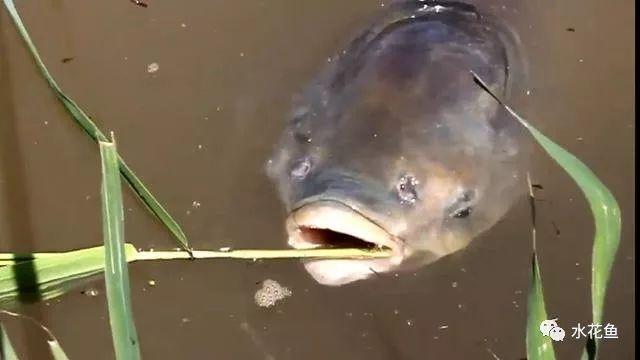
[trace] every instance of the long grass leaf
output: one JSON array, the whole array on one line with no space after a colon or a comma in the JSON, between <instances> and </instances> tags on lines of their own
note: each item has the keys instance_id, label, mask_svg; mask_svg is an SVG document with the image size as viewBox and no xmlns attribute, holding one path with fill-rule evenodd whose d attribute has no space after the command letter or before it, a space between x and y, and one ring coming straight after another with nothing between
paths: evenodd
<instances>
[{"instance_id":1,"label":"long grass leaf","mask_svg":"<svg viewBox=\"0 0 640 360\"><path fill-rule=\"evenodd\" d=\"M544 299L541 277L536 253L532 258L532 279L527 304L527 310L528 314L527 319L526 339L527 359L534 360L555 360L555 355L553 345L551 338L542 334L539 329L541 322L548 319Z\"/></svg>"},{"instance_id":2,"label":"long grass leaf","mask_svg":"<svg viewBox=\"0 0 640 360\"><path fill-rule=\"evenodd\" d=\"M555 353L551 337L544 336L540 330L542 321L548 320L544 298L543 286L537 254L537 215L533 190L529 174L527 174L527 183L529 191L529 200L531 216L531 228L533 248L531 279L531 283L528 294L527 307L528 314L527 318L526 335L526 346L528 359L545 360L555 360Z\"/></svg>"},{"instance_id":3,"label":"long grass leaf","mask_svg":"<svg viewBox=\"0 0 640 360\"><path fill-rule=\"evenodd\" d=\"M13 0L3 0L4 4L7 9L9 14L33 57L37 66L55 95L68 111L76 122L81 126L84 131L97 141L107 141L106 136L102 132L82 109L68 96L64 93L48 71L29 35L18 13ZM173 235L181 247L189 252L191 251L186 235L178 224L136 175L120 156L118 156L119 171L142 202L167 228Z\"/></svg>"},{"instance_id":4,"label":"long grass leaf","mask_svg":"<svg viewBox=\"0 0 640 360\"><path fill-rule=\"evenodd\" d=\"M592 324L602 324L604 304L607 286L619 244L621 231L621 216L619 206L617 202L610 191L584 163L558 145L525 121L521 120L539 143L556 162L562 166L578 185L584 194L590 206L595 224L595 232L592 253L591 280ZM582 358L596 359L599 340L597 337L594 343L588 343Z\"/></svg>"},{"instance_id":5,"label":"long grass leaf","mask_svg":"<svg viewBox=\"0 0 640 360\"><path fill-rule=\"evenodd\" d=\"M604 303L607 286L619 244L621 231L621 215L619 205L610 191L586 165L576 157L544 135L492 93L486 85L476 74L471 72L475 79L483 88L526 128L552 159L556 161L570 176L577 184L587 199L594 219L595 227L594 241L592 251L591 283L592 301L592 324L602 324ZM581 358L585 359L597 359L597 354L599 338L593 342L589 342Z\"/></svg>"},{"instance_id":6,"label":"long grass leaf","mask_svg":"<svg viewBox=\"0 0 640 360\"><path fill-rule=\"evenodd\" d=\"M22 256L34 258L33 260L21 261L16 264L0 267L0 304L10 303L18 297L20 291L31 291L39 293L43 299L50 299L63 293L79 280L103 272L105 264L105 253L104 246L57 253L47 253L27 255ZM33 284L26 284L18 277L30 268L38 274L37 283ZM133 245L127 243L125 250L128 261L134 261L137 251Z\"/></svg>"},{"instance_id":7,"label":"long grass leaf","mask_svg":"<svg viewBox=\"0 0 640 360\"><path fill-rule=\"evenodd\" d=\"M118 359L140 359L138 339L133 319L133 314L131 308L129 280L124 238L124 215L116 148L114 143L99 141L100 146L102 177L102 210L105 251L105 280L110 322L116 357Z\"/></svg>"},{"instance_id":8,"label":"long grass leaf","mask_svg":"<svg viewBox=\"0 0 640 360\"><path fill-rule=\"evenodd\" d=\"M49 329L44 325L38 321L33 318L29 316L17 313L6 310L0 310L0 313L17 318L26 320L30 322L38 327L45 332L48 337L47 342L52 356L54 360L69 360L68 356L67 356L57 339ZM5 335L4 330L2 327L3 339ZM6 358L0 357L0 360L2 360ZM12 359L11 357L6 359ZM0 351L0 355L2 354Z\"/></svg>"},{"instance_id":9,"label":"long grass leaf","mask_svg":"<svg viewBox=\"0 0 640 360\"><path fill-rule=\"evenodd\" d=\"M0 360L17 360L19 359L13 347L4 327L2 323L0 323Z\"/></svg>"}]
</instances>

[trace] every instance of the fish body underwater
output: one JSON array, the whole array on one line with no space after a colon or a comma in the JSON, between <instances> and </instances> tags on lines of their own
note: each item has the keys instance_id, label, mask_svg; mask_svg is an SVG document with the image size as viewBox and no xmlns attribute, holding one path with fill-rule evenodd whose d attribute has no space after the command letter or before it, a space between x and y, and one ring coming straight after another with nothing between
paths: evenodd
<instances>
[{"instance_id":1,"label":"fish body underwater","mask_svg":"<svg viewBox=\"0 0 640 360\"><path fill-rule=\"evenodd\" d=\"M267 165L267 173L276 186L288 213L285 223L289 245L295 248L388 247L394 254L388 259L317 259L304 261L305 269L321 284L337 286L383 273L425 265L461 249L501 219L526 188L524 181L530 143L524 129L484 90L475 82L470 72L475 72L497 96L509 101L514 87L525 80L525 68L515 35L495 18L479 13L473 5L455 2L409 1L390 5L339 54L335 56L305 90L293 107L289 121Z\"/></svg>"}]
</instances>

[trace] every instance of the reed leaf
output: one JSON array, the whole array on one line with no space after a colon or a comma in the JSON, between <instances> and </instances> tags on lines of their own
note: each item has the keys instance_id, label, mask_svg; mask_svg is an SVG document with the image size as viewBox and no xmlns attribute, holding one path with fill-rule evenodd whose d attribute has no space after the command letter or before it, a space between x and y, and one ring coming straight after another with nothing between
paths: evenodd
<instances>
[{"instance_id":1,"label":"reed leaf","mask_svg":"<svg viewBox=\"0 0 640 360\"><path fill-rule=\"evenodd\" d=\"M108 141L106 137L103 133L83 110L67 95L62 90L49 72L41 58L24 25L18 13L13 0L3 0L5 6L8 12L32 56L38 68L53 91L56 97L64 106L79 126L90 136L96 141ZM189 252L191 251L187 237L179 225L139 178L125 162L123 158L118 155L119 170L121 174L147 209L159 219L172 234L181 248Z\"/></svg>"},{"instance_id":2,"label":"reed leaf","mask_svg":"<svg viewBox=\"0 0 640 360\"><path fill-rule=\"evenodd\" d=\"M592 324L602 324L604 303L607 286L619 244L621 232L621 215L619 206L611 192L585 164L572 154L551 140L513 110L494 94L490 90L478 75L471 71L477 83L486 91L506 110L524 126L538 143L554 161L564 169L580 188L589 203L595 226L594 240L592 248L591 281ZM588 342L582 355L582 359L597 359L599 338ZM534 274L534 285L540 278ZM538 359L530 354L528 349L529 359ZM541 292L538 301L544 302Z\"/></svg>"},{"instance_id":3,"label":"reed leaf","mask_svg":"<svg viewBox=\"0 0 640 360\"><path fill-rule=\"evenodd\" d=\"M128 268L124 238L124 217L120 179L118 167L118 158L115 143L99 141L100 146L102 178L102 209L103 231L105 250L105 275L106 291L111 329L115 351L116 359L139 359L140 355L138 339L131 308L130 291Z\"/></svg>"},{"instance_id":4,"label":"reed leaf","mask_svg":"<svg viewBox=\"0 0 640 360\"><path fill-rule=\"evenodd\" d=\"M11 265L0 267L0 304L11 302L18 297L20 293L29 292L39 293L42 299L50 299L60 295L76 281L103 272L105 261L105 251L104 246L89 248L65 252L24 255L19 255L17 262ZM32 270L38 275L35 283L26 283L20 275ZM133 245L127 244L125 248L127 259L135 259L136 250ZM2 258L8 259L12 254L3 254ZM22 260L25 258L31 258L34 260Z\"/></svg>"}]
</instances>

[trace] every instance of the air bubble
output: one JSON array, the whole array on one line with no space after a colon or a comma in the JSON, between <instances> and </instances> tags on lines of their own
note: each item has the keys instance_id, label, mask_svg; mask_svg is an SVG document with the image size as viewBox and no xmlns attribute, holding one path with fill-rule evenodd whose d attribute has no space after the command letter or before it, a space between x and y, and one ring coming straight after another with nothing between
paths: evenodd
<instances>
[{"instance_id":1,"label":"air bubble","mask_svg":"<svg viewBox=\"0 0 640 360\"><path fill-rule=\"evenodd\" d=\"M255 293L254 298L257 305L261 307L269 307L274 306L277 302L282 300L292 295L291 289L284 287L274 280L268 279L262 282L262 287Z\"/></svg>"},{"instance_id":2,"label":"air bubble","mask_svg":"<svg viewBox=\"0 0 640 360\"><path fill-rule=\"evenodd\" d=\"M158 63L154 62L150 64L149 64L147 68L147 72L150 73L154 73L158 71L159 70L159 66Z\"/></svg>"}]
</instances>

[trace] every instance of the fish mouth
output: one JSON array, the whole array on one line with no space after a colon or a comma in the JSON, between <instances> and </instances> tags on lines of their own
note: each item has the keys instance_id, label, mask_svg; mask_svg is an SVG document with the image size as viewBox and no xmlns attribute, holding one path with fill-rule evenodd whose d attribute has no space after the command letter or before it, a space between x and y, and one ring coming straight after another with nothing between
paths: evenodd
<instances>
[{"instance_id":1,"label":"fish mouth","mask_svg":"<svg viewBox=\"0 0 640 360\"><path fill-rule=\"evenodd\" d=\"M367 278L375 274L392 270L402 263L405 256L403 242L357 210L339 201L327 200L318 200L304 205L291 212L286 221L286 226L289 238L288 242L290 246L296 249L331 248L355 248L371 250L378 248L390 249L392 254L389 258L365 259L321 259L307 260L303 262L306 269L315 280L323 285L337 286Z\"/></svg>"}]
</instances>

